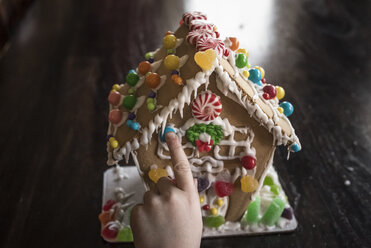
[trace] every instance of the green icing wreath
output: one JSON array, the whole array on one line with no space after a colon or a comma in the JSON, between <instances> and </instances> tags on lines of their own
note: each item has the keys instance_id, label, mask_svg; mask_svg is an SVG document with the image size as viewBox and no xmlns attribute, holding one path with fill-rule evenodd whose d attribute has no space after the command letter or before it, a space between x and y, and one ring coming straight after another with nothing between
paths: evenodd
<instances>
[{"instance_id":1,"label":"green icing wreath","mask_svg":"<svg viewBox=\"0 0 371 248\"><path fill-rule=\"evenodd\" d=\"M195 146L196 146L195 141L199 139L200 134L205 132L209 134L214 142L213 145L217 145L222 139L224 135L223 131L221 126L212 124L208 124L195 124L186 131L186 135L189 141Z\"/></svg>"}]
</instances>

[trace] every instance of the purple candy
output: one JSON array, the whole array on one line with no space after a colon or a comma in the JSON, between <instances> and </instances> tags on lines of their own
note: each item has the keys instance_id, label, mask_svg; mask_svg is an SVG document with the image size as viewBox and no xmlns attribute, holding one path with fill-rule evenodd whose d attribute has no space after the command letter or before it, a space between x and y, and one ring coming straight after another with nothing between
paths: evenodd
<instances>
[{"instance_id":1,"label":"purple candy","mask_svg":"<svg viewBox=\"0 0 371 248\"><path fill-rule=\"evenodd\" d=\"M179 75L179 71L175 70L174 69L171 73L171 75L177 74L178 75Z\"/></svg>"},{"instance_id":2,"label":"purple candy","mask_svg":"<svg viewBox=\"0 0 371 248\"><path fill-rule=\"evenodd\" d=\"M198 193L199 192L201 192L209 188L210 187L210 183L207 177L201 177L197 178Z\"/></svg>"},{"instance_id":3,"label":"purple candy","mask_svg":"<svg viewBox=\"0 0 371 248\"><path fill-rule=\"evenodd\" d=\"M130 120L134 120L136 117L136 115L132 112L130 112L128 116L129 121Z\"/></svg>"},{"instance_id":4,"label":"purple candy","mask_svg":"<svg viewBox=\"0 0 371 248\"><path fill-rule=\"evenodd\" d=\"M156 93L153 91L151 91L148 96L150 98L155 98L156 97Z\"/></svg>"},{"instance_id":5,"label":"purple candy","mask_svg":"<svg viewBox=\"0 0 371 248\"><path fill-rule=\"evenodd\" d=\"M154 61L154 59L153 58L149 58L147 61L150 63L153 63Z\"/></svg>"},{"instance_id":6,"label":"purple candy","mask_svg":"<svg viewBox=\"0 0 371 248\"><path fill-rule=\"evenodd\" d=\"M114 136L112 135L107 135L107 140L108 140L112 137Z\"/></svg>"},{"instance_id":7,"label":"purple candy","mask_svg":"<svg viewBox=\"0 0 371 248\"><path fill-rule=\"evenodd\" d=\"M293 217L293 210L290 206L289 208L285 208L283 211L281 216L284 218L289 219L287 220L291 220Z\"/></svg>"}]
</instances>

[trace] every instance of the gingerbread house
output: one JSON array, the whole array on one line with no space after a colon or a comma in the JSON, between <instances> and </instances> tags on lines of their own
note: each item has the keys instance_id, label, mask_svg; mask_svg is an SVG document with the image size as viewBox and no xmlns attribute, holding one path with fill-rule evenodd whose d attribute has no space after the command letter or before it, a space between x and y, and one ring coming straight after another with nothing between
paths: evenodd
<instances>
[{"instance_id":1,"label":"gingerbread house","mask_svg":"<svg viewBox=\"0 0 371 248\"><path fill-rule=\"evenodd\" d=\"M198 188L205 230L223 230L237 222L239 226L277 225L288 204L275 176L266 177L272 164L275 148L280 145L288 146L288 153L299 151L302 147L288 118L293 112L293 107L288 101L281 101L285 93L283 88L266 81L264 69L259 66L251 66L248 60L249 54L245 49L239 47L239 41L233 37L221 38L214 24L207 21L206 15L199 12L184 13L179 29L174 32L167 32L163 39L163 46L154 52L147 53L136 69L129 71L123 84L114 84L108 98L110 107L107 143L108 165L126 164L132 158L146 186L153 187L161 176L173 176L169 151L163 135L168 131L174 131L182 141L183 147L187 155L194 177L198 179ZM263 189L272 194L268 203L259 197ZM261 211L262 203L266 207Z\"/></svg>"}]
</instances>

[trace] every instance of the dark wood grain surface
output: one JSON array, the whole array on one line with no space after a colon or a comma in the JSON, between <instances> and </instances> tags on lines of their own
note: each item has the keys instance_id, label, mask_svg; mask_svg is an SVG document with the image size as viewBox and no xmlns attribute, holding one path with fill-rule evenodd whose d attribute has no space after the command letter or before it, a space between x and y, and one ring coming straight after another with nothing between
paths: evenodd
<instances>
[{"instance_id":1,"label":"dark wood grain surface","mask_svg":"<svg viewBox=\"0 0 371 248\"><path fill-rule=\"evenodd\" d=\"M97 216L101 207L102 179L106 158L105 144L108 108L106 98L113 83L122 82L127 71L136 66L146 52L159 47L164 31L176 29L181 15L184 11L198 6L196 1L145 1L94 0L86 1L64 0L36 0L10 39L11 46L0 59L0 247L110 247L99 236L100 226ZM240 23L235 23L249 38L249 49L260 47L265 55L261 56L256 52L255 59L266 69L268 80L279 80L286 89L287 99L293 103L295 110L291 120L303 144L303 150L286 162L286 150L282 147L276 153L275 163L284 187L300 224L294 233L264 236L209 239L202 242L202 247L371 247L371 126L370 1L323 0L315 1L271 1L270 22L271 30L264 33L265 40L254 40L254 35ZM256 1L241 1L246 12L228 12L235 18L248 18L254 14ZM249 19L251 27L265 20L266 16ZM217 4L211 0L200 3L200 9ZM209 9L224 14L223 6ZM115 247L131 247L131 245L115 245ZM344 185L347 179L351 185Z\"/></svg>"}]
</instances>

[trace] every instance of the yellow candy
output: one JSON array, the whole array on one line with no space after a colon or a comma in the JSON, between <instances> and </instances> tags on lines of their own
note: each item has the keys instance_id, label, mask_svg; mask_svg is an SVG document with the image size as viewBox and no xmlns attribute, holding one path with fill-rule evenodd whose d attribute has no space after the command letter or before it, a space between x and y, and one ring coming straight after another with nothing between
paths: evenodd
<instances>
[{"instance_id":1,"label":"yellow candy","mask_svg":"<svg viewBox=\"0 0 371 248\"><path fill-rule=\"evenodd\" d=\"M175 70L179 68L180 60L179 62L179 57L175 55L171 54L172 55L167 55L164 61L164 67L165 65L166 69L171 70Z\"/></svg>"},{"instance_id":2,"label":"yellow candy","mask_svg":"<svg viewBox=\"0 0 371 248\"><path fill-rule=\"evenodd\" d=\"M212 215L217 215L218 213L218 209L216 208L211 208L210 210Z\"/></svg>"},{"instance_id":3,"label":"yellow candy","mask_svg":"<svg viewBox=\"0 0 371 248\"><path fill-rule=\"evenodd\" d=\"M278 86L276 86L276 89L277 93L276 97L280 100L285 96L285 91L282 87Z\"/></svg>"},{"instance_id":4,"label":"yellow candy","mask_svg":"<svg viewBox=\"0 0 371 248\"><path fill-rule=\"evenodd\" d=\"M247 78L248 78L250 74L249 71L245 70L244 72L243 70L243 75Z\"/></svg>"},{"instance_id":5,"label":"yellow candy","mask_svg":"<svg viewBox=\"0 0 371 248\"><path fill-rule=\"evenodd\" d=\"M284 110L282 107L278 107L277 109L281 114L285 111Z\"/></svg>"},{"instance_id":6,"label":"yellow candy","mask_svg":"<svg viewBox=\"0 0 371 248\"><path fill-rule=\"evenodd\" d=\"M205 197L201 196L198 198L200 199L200 203L203 203L204 202L204 198Z\"/></svg>"},{"instance_id":7,"label":"yellow candy","mask_svg":"<svg viewBox=\"0 0 371 248\"><path fill-rule=\"evenodd\" d=\"M258 66L253 67L257 69L261 72L261 78L264 78L265 76L265 71L262 67Z\"/></svg>"},{"instance_id":8,"label":"yellow candy","mask_svg":"<svg viewBox=\"0 0 371 248\"><path fill-rule=\"evenodd\" d=\"M110 139L109 137L109 142L112 148L117 148L118 146L119 145L117 140L113 137L111 137Z\"/></svg>"},{"instance_id":9,"label":"yellow candy","mask_svg":"<svg viewBox=\"0 0 371 248\"><path fill-rule=\"evenodd\" d=\"M163 39L163 45L166 49L170 49L175 48L177 42L177 38L173 34L170 34L166 35Z\"/></svg>"},{"instance_id":10,"label":"yellow candy","mask_svg":"<svg viewBox=\"0 0 371 248\"><path fill-rule=\"evenodd\" d=\"M154 182L157 183L160 178L163 177L167 177L168 175L167 171L165 169L157 168L155 169L151 169L148 174L149 178Z\"/></svg>"},{"instance_id":11,"label":"yellow candy","mask_svg":"<svg viewBox=\"0 0 371 248\"><path fill-rule=\"evenodd\" d=\"M194 59L198 66L201 67L202 70L206 71L211 69L217 56L214 50L210 49L209 49L204 52L200 51L198 52L194 55Z\"/></svg>"},{"instance_id":12,"label":"yellow candy","mask_svg":"<svg viewBox=\"0 0 371 248\"><path fill-rule=\"evenodd\" d=\"M220 206L224 205L224 203L223 199L219 198L218 198L216 203L217 203L218 206Z\"/></svg>"},{"instance_id":13,"label":"yellow candy","mask_svg":"<svg viewBox=\"0 0 371 248\"><path fill-rule=\"evenodd\" d=\"M117 91L121 88L120 85L116 84L114 84L112 88L112 89Z\"/></svg>"},{"instance_id":14,"label":"yellow candy","mask_svg":"<svg viewBox=\"0 0 371 248\"><path fill-rule=\"evenodd\" d=\"M237 50L236 53L242 53L246 55L246 57L249 57L249 53L245 50L247 49L241 48Z\"/></svg>"},{"instance_id":15,"label":"yellow candy","mask_svg":"<svg viewBox=\"0 0 371 248\"><path fill-rule=\"evenodd\" d=\"M241 190L244 192L249 193L247 192L252 192L256 190L258 186L258 181L253 177L249 175L245 175L247 176L242 177L240 181L241 183Z\"/></svg>"}]
</instances>

